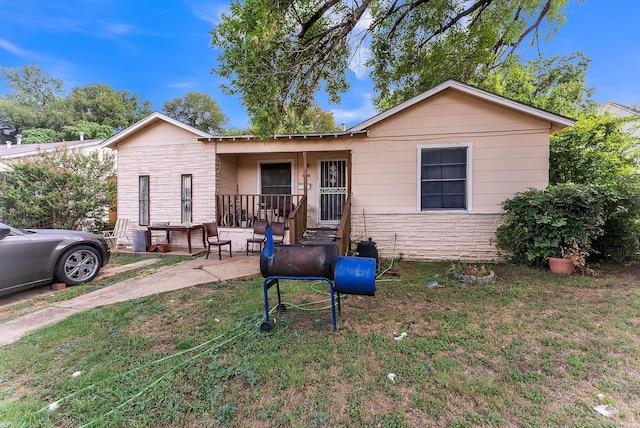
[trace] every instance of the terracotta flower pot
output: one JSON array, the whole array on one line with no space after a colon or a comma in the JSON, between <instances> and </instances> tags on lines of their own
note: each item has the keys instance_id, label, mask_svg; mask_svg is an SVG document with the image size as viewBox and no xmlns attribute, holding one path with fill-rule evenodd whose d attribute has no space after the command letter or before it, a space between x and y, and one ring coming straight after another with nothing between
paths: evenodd
<instances>
[{"instance_id":1,"label":"terracotta flower pot","mask_svg":"<svg viewBox=\"0 0 640 428\"><path fill-rule=\"evenodd\" d=\"M571 260L563 258L555 258L551 257L547 259L549 260L549 265L551 272L560 275L569 275L573 273L574 267L573 263Z\"/></svg>"}]
</instances>

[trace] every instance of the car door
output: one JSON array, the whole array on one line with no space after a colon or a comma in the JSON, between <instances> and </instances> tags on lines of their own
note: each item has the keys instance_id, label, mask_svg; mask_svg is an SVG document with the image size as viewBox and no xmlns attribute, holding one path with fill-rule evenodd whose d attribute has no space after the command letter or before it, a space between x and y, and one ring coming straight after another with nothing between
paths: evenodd
<instances>
[{"instance_id":1,"label":"car door","mask_svg":"<svg viewBox=\"0 0 640 428\"><path fill-rule=\"evenodd\" d=\"M0 224L0 293L13 289L25 287L37 281L37 258L35 244L23 233L16 229L10 228L4 224Z\"/></svg>"}]
</instances>

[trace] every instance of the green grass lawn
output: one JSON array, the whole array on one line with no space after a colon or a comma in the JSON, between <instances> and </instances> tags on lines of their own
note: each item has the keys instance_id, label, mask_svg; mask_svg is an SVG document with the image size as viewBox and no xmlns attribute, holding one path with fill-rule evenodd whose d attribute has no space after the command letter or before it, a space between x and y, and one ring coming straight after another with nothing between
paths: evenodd
<instances>
[{"instance_id":1,"label":"green grass lawn","mask_svg":"<svg viewBox=\"0 0 640 428\"><path fill-rule=\"evenodd\" d=\"M377 284L376 296L343 296L337 332L333 333L325 283L286 281L280 287L289 309L283 314L273 314L277 321L271 334L260 333L259 326L264 317L262 281L230 282L200 286L79 313L56 325L42 329L0 350L0 427L210 427L348 426L352 427L601 426L640 426L640 276L638 266L608 265L594 268L595 276L556 277L547 271L504 265L492 266L498 277L493 285L461 285L446 277L447 264L407 262L395 263ZM592 408L603 403L619 411L609 419ZM436 280L444 288L427 288L428 282ZM275 290L270 291L270 301L275 302ZM405 332L401 341L393 336Z\"/></svg>"}]
</instances>

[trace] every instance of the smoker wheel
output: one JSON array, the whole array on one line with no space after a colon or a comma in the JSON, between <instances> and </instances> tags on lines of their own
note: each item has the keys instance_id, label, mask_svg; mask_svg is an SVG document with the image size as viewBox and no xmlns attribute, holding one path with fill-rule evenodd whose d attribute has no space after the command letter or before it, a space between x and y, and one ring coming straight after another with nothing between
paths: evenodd
<instances>
[{"instance_id":1,"label":"smoker wheel","mask_svg":"<svg viewBox=\"0 0 640 428\"><path fill-rule=\"evenodd\" d=\"M286 305L284 304L279 304L277 308L277 312L280 314L282 314L286 313L287 309Z\"/></svg>"},{"instance_id":2,"label":"smoker wheel","mask_svg":"<svg viewBox=\"0 0 640 428\"><path fill-rule=\"evenodd\" d=\"M273 328L273 324L267 320L260 325L260 331L264 333L269 333Z\"/></svg>"}]
</instances>

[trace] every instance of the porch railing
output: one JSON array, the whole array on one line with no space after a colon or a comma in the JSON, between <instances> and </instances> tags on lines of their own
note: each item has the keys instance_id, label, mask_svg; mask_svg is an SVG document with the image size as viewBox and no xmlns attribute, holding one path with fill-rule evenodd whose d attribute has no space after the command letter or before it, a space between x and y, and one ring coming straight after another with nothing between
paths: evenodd
<instances>
[{"instance_id":1,"label":"porch railing","mask_svg":"<svg viewBox=\"0 0 640 428\"><path fill-rule=\"evenodd\" d=\"M296 244L300 242L306 230L307 226L307 200L306 196L302 196L297 205L289 217L289 226L290 230L289 239L291 244Z\"/></svg>"},{"instance_id":2,"label":"porch railing","mask_svg":"<svg viewBox=\"0 0 640 428\"><path fill-rule=\"evenodd\" d=\"M336 243L340 255L346 255L349 248L350 237L351 231L351 206L350 195L348 195L345 201L343 209L340 223L337 231L336 238Z\"/></svg>"},{"instance_id":3,"label":"porch railing","mask_svg":"<svg viewBox=\"0 0 640 428\"><path fill-rule=\"evenodd\" d=\"M238 228L252 228L254 220L265 220L271 222L285 222L288 228L291 226L289 220L290 214L301 205L301 201L304 195L281 194L218 194L216 197L216 220L219 226ZM305 218L306 221L306 201L304 204Z\"/></svg>"}]
</instances>

